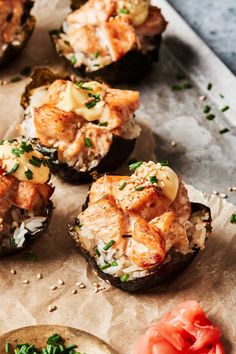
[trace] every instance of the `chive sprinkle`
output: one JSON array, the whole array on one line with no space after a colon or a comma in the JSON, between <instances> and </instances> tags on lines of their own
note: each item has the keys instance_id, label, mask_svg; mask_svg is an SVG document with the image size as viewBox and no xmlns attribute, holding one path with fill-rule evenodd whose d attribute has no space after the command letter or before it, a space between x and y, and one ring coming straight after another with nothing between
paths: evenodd
<instances>
[{"instance_id":1,"label":"chive sprinkle","mask_svg":"<svg viewBox=\"0 0 236 354\"><path fill-rule=\"evenodd\" d=\"M128 9L124 8L120 8L118 11L119 14L129 14L130 13Z\"/></svg>"},{"instance_id":2,"label":"chive sprinkle","mask_svg":"<svg viewBox=\"0 0 236 354\"><path fill-rule=\"evenodd\" d=\"M100 54L99 51L96 51L94 54L95 59L97 59L98 58Z\"/></svg>"},{"instance_id":3,"label":"chive sprinkle","mask_svg":"<svg viewBox=\"0 0 236 354\"><path fill-rule=\"evenodd\" d=\"M103 248L104 251L107 251L110 247L111 249L112 245L116 242L114 240L110 240Z\"/></svg>"},{"instance_id":4,"label":"chive sprinkle","mask_svg":"<svg viewBox=\"0 0 236 354\"><path fill-rule=\"evenodd\" d=\"M227 133L231 130L227 128L224 128L218 131L220 132L218 133L223 134Z\"/></svg>"},{"instance_id":5,"label":"chive sprinkle","mask_svg":"<svg viewBox=\"0 0 236 354\"><path fill-rule=\"evenodd\" d=\"M14 76L16 77L12 77L10 81L12 83L18 82L21 81L21 77L19 76Z\"/></svg>"},{"instance_id":6,"label":"chive sprinkle","mask_svg":"<svg viewBox=\"0 0 236 354\"><path fill-rule=\"evenodd\" d=\"M100 266L100 269L103 270L110 268L112 266L111 263L108 263L103 266Z\"/></svg>"},{"instance_id":7,"label":"chive sprinkle","mask_svg":"<svg viewBox=\"0 0 236 354\"><path fill-rule=\"evenodd\" d=\"M208 113L211 111L211 107L208 105L206 105L205 107L204 105L203 112L207 114Z\"/></svg>"},{"instance_id":8,"label":"chive sprinkle","mask_svg":"<svg viewBox=\"0 0 236 354\"><path fill-rule=\"evenodd\" d=\"M42 160L35 156L32 156L32 159L29 160L29 163L36 167L40 167L42 163Z\"/></svg>"},{"instance_id":9,"label":"chive sprinkle","mask_svg":"<svg viewBox=\"0 0 236 354\"><path fill-rule=\"evenodd\" d=\"M72 55L70 59L70 60L73 66L74 65L75 65L77 61L76 57L74 56L76 55Z\"/></svg>"},{"instance_id":10,"label":"chive sprinkle","mask_svg":"<svg viewBox=\"0 0 236 354\"><path fill-rule=\"evenodd\" d=\"M232 224L236 223L236 214L232 214L230 219L230 223L234 223Z\"/></svg>"},{"instance_id":11,"label":"chive sprinkle","mask_svg":"<svg viewBox=\"0 0 236 354\"><path fill-rule=\"evenodd\" d=\"M223 99L224 99L224 95L222 94L218 95Z\"/></svg>"},{"instance_id":12,"label":"chive sprinkle","mask_svg":"<svg viewBox=\"0 0 236 354\"><path fill-rule=\"evenodd\" d=\"M225 111L229 110L230 107L228 106L224 106L221 110L221 112L227 112Z\"/></svg>"},{"instance_id":13,"label":"chive sprinkle","mask_svg":"<svg viewBox=\"0 0 236 354\"><path fill-rule=\"evenodd\" d=\"M152 184L159 182L158 181L156 177L157 176L151 176L149 179Z\"/></svg>"},{"instance_id":14,"label":"chive sprinkle","mask_svg":"<svg viewBox=\"0 0 236 354\"><path fill-rule=\"evenodd\" d=\"M124 181L122 181L119 185L118 189L121 190L123 190L127 183Z\"/></svg>"},{"instance_id":15,"label":"chive sprinkle","mask_svg":"<svg viewBox=\"0 0 236 354\"><path fill-rule=\"evenodd\" d=\"M29 152L33 151L33 147L32 144L28 143L23 141L20 146L20 147L23 151L28 153Z\"/></svg>"},{"instance_id":16,"label":"chive sprinkle","mask_svg":"<svg viewBox=\"0 0 236 354\"><path fill-rule=\"evenodd\" d=\"M207 90L211 91L209 90L211 90L213 85L211 84L213 83L208 83L207 88Z\"/></svg>"},{"instance_id":17,"label":"chive sprinkle","mask_svg":"<svg viewBox=\"0 0 236 354\"><path fill-rule=\"evenodd\" d=\"M129 274L125 273L127 274L125 274L120 277L121 282L126 282L128 279L129 278Z\"/></svg>"},{"instance_id":18,"label":"chive sprinkle","mask_svg":"<svg viewBox=\"0 0 236 354\"><path fill-rule=\"evenodd\" d=\"M85 138L85 143L88 148L92 148L93 146L92 142L91 142L90 138L86 137Z\"/></svg>"},{"instance_id":19,"label":"chive sprinkle","mask_svg":"<svg viewBox=\"0 0 236 354\"><path fill-rule=\"evenodd\" d=\"M29 169L28 168L25 172L25 176L26 176L28 180L32 180L33 178L33 172Z\"/></svg>"},{"instance_id":20,"label":"chive sprinkle","mask_svg":"<svg viewBox=\"0 0 236 354\"><path fill-rule=\"evenodd\" d=\"M130 171L134 171L141 166L143 162L141 161L136 162L134 163L129 165L129 169Z\"/></svg>"},{"instance_id":21,"label":"chive sprinkle","mask_svg":"<svg viewBox=\"0 0 236 354\"><path fill-rule=\"evenodd\" d=\"M137 191L142 191L144 188L144 186L139 186L134 189Z\"/></svg>"},{"instance_id":22,"label":"chive sprinkle","mask_svg":"<svg viewBox=\"0 0 236 354\"><path fill-rule=\"evenodd\" d=\"M10 353L10 344L11 343L7 342L5 344L5 353Z\"/></svg>"},{"instance_id":23,"label":"chive sprinkle","mask_svg":"<svg viewBox=\"0 0 236 354\"><path fill-rule=\"evenodd\" d=\"M100 95L98 94L91 94L90 92L89 97L93 98L94 99L90 101L85 104L85 106L89 109L93 108L99 101L101 101Z\"/></svg>"},{"instance_id":24,"label":"chive sprinkle","mask_svg":"<svg viewBox=\"0 0 236 354\"><path fill-rule=\"evenodd\" d=\"M161 166L168 166L169 164L168 160L164 160L160 162Z\"/></svg>"},{"instance_id":25,"label":"chive sprinkle","mask_svg":"<svg viewBox=\"0 0 236 354\"><path fill-rule=\"evenodd\" d=\"M215 115L213 114L208 114L206 117L206 119L210 121L215 119Z\"/></svg>"},{"instance_id":26,"label":"chive sprinkle","mask_svg":"<svg viewBox=\"0 0 236 354\"><path fill-rule=\"evenodd\" d=\"M16 163L11 170L7 172L7 175L9 175L16 172L19 166L19 163Z\"/></svg>"},{"instance_id":27,"label":"chive sprinkle","mask_svg":"<svg viewBox=\"0 0 236 354\"><path fill-rule=\"evenodd\" d=\"M100 252L96 247L95 252L98 257L102 256L101 255L101 253Z\"/></svg>"},{"instance_id":28,"label":"chive sprinkle","mask_svg":"<svg viewBox=\"0 0 236 354\"><path fill-rule=\"evenodd\" d=\"M93 89L93 88L86 86L83 85L87 82L79 81L81 82L77 82L76 85L78 87L84 90L92 91Z\"/></svg>"},{"instance_id":29,"label":"chive sprinkle","mask_svg":"<svg viewBox=\"0 0 236 354\"><path fill-rule=\"evenodd\" d=\"M113 261L112 264L112 266L117 266L119 264L115 261Z\"/></svg>"},{"instance_id":30,"label":"chive sprinkle","mask_svg":"<svg viewBox=\"0 0 236 354\"><path fill-rule=\"evenodd\" d=\"M23 153L24 155L24 153L23 149L19 148L13 148L11 151L12 154L18 157L20 157Z\"/></svg>"},{"instance_id":31,"label":"chive sprinkle","mask_svg":"<svg viewBox=\"0 0 236 354\"><path fill-rule=\"evenodd\" d=\"M107 126L108 124L108 122L104 121L106 122L99 122L98 126L99 125L100 126Z\"/></svg>"}]
</instances>

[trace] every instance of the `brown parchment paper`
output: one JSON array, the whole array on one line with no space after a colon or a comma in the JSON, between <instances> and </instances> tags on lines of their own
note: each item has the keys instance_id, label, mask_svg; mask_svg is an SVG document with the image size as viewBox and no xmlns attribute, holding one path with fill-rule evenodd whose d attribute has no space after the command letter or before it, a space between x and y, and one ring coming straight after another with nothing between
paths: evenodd
<instances>
[{"instance_id":1,"label":"brown parchment paper","mask_svg":"<svg viewBox=\"0 0 236 354\"><path fill-rule=\"evenodd\" d=\"M68 185L53 177L52 182L56 187L53 198L55 209L49 231L36 242L31 249L40 258L35 262L26 261L22 254L0 260L0 334L19 327L37 324L58 324L76 327L89 332L107 341L121 354L132 354L136 340L144 331L148 324L183 300L194 299L200 302L210 318L222 328L226 354L236 354L236 326L235 305L236 300L235 283L235 253L236 227L229 222L231 214L236 212L236 207L215 196L205 194L189 186L189 194L192 201L198 201L211 207L213 219L213 235L207 243L206 250L202 252L185 272L170 284L143 294L127 294L108 285L98 278L77 251L67 234L67 226L80 211L88 189L88 185L78 186ZM37 0L34 10L37 17L37 28L26 50L16 63L1 74L1 79L6 79L11 77L26 65L47 65L54 69L62 66L55 55L51 46L47 31L58 26L68 9L68 1L51 1ZM20 82L0 87L0 137L8 138L16 135L16 127L21 119L19 100L27 79ZM137 159L147 160L153 158L154 145L150 129L145 123L143 132L138 142L136 150L133 154ZM94 281L105 286L106 290L95 294L92 290ZM153 120L141 113L141 121L145 121L152 125ZM57 305L57 310L53 312L48 311L48 305ZM79 289L75 282L84 282L86 289ZM66 283L60 286L57 279L61 279ZM43 279L37 279L37 273L42 273ZM29 284L23 285L22 280L30 280ZM51 291L50 287L55 285L58 289ZM71 294L74 289L78 290L78 294ZM16 274L11 274L11 269L16 269ZM127 171L126 165L120 171Z\"/></svg>"}]
</instances>

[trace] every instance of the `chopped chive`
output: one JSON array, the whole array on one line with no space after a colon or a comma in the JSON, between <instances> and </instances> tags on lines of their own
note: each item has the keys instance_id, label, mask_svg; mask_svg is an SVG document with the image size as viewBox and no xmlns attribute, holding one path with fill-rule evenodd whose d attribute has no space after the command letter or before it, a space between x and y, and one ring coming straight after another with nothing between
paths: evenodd
<instances>
[{"instance_id":1,"label":"chopped chive","mask_svg":"<svg viewBox=\"0 0 236 354\"><path fill-rule=\"evenodd\" d=\"M213 85L211 84L213 83L208 83L207 88L207 90L211 91L209 90L211 90Z\"/></svg>"},{"instance_id":2,"label":"chopped chive","mask_svg":"<svg viewBox=\"0 0 236 354\"><path fill-rule=\"evenodd\" d=\"M183 86L184 89L189 89L193 88L192 84L187 82L188 83L184 83Z\"/></svg>"},{"instance_id":3,"label":"chopped chive","mask_svg":"<svg viewBox=\"0 0 236 354\"><path fill-rule=\"evenodd\" d=\"M215 115L213 114L208 114L206 117L206 119L210 121L215 119Z\"/></svg>"},{"instance_id":4,"label":"chopped chive","mask_svg":"<svg viewBox=\"0 0 236 354\"><path fill-rule=\"evenodd\" d=\"M32 159L29 160L29 163L33 165L33 166L40 167L42 163L42 160L36 157L37 156L32 156Z\"/></svg>"},{"instance_id":5,"label":"chopped chive","mask_svg":"<svg viewBox=\"0 0 236 354\"><path fill-rule=\"evenodd\" d=\"M101 270L104 270L110 268L112 266L111 263L109 263L105 264L105 265L100 267Z\"/></svg>"},{"instance_id":6,"label":"chopped chive","mask_svg":"<svg viewBox=\"0 0 236 354\"><path fill-rule=\"evenodd\" d=\"M172 91L180 91L184 88L181 86L176 84L171 86Z\"/></svg>"},{"instance_id":7,"label":"chopped chive","mask_svg":"<svg viewBox=\"0 0 236 354\"><path fill-rule=\"evenodd\" d=\"M236 223L236 214L232 214L230 219L230 223Z\"/></svg>"},{"instance_id":8,"label":"chopped chive","mask_svg":"<svg viewBox=\"0 0 236 354\"><path fill-rule=\"evenodd\" d=\"M120 8L118 11L119 14L129 14L130 13L128 9L124 8Z\"/></svg>"},{"instance_id":9,"label":"chopped chive","mask_svg":"<svg viewBox=\"0 0 236 354\"><path fill-rule=\"evenodd\" d=\"M92 142L91 142L90 138L86 137L85 136L85 141L86 145L88 148L92 148L93 146Z\"/></svg>"},{"instance_id":10,"label":"chopped chive","mask_svg":"<svg viewBox=\"0 0 236 354\"><path fill-rule=\"evenodd\" d=\"M72 64L72 65L76 64L77 60L75 56L76 55L72 55L70 59L70 61Z\"/></svg>"},{"instance_id":11,"label":"chopped chive","mask_svg":"<svg viewBox=\"0 0 236 354\"><path fill-rule=\"evenodd\" d=\"M205 105L203 109L203 112L207 114L208 113L211 111L211 107L209 105Z\"/></svg>"},{"instance_id":12,"label":"chopped chive","mask_svg":"<svg viewBox=\"0 0 236 354\"><path fill-rule=\"evenodd\" d=\"M225 112L225 111L229 110L230 107L228 106L224 106L221 110L221 112Z\"/></svg>"},{"instance_id":13,"label":"chopped chive","mask_svg":"<svg viewBox=\"0 0 236 354\"><path fill-rule=\"evenodd\" d=\"M9 175L16 172L19 166L19 163L16 163L11 170L7 172L7 175Z\"/></svg>"},{"instance_id":14,"label":"chopped chive","mask_svg":"<svg viewBox=\"0 0 236 354\"><path fill-rule=\"evenodd\" d=\"M38 256L35 254L31 252L27 253L24 255L24 259L28 261L35 262L38 260Z\"/></svg>"},{"instance_id":15,"label":"chopped chive","mask_svg":"<svg viewBox=\"0 0 236 354\"><path fill-rule=\"evenodd\" d=\"M108 122L99 122L99 124L97 125L102 126L107 126L108 124Z\"/></svg>"},{"instance_id":16,"label":"chopped chive","mask_svg":"<svg viewBox=\"0 0 236 354\"><path fill-rule=\"evenodd\" d=\"M151 176L149 179L152 184L159 182L158 181L156 177L157 176Z\"/></svg>"},{"instance_id":17,"label":"chopped chive","mask_svg":"<svg viewBox=\"0 0 236 354\"><path fill-rule=\"evenodd\" d=\"M31 170L29 169L28 168L25 172L25 176L26 176L28 180L32 180L33 178L33 174Z\"/></svg>"},{"instance_id":18,"label":"chopped chive","mask_svg":"<svg viewBox=\"0 0 236 354\"><path fill-rule=\"evenodd\" d=\"M13 148L11 151L12 154L18 157L20 157L23 153L24 155L24 153L23 149L19 148Z\"/></svg>"},{"instance_id":19,"label":"chopped chive","mask_svg":"<svg viewBox=\"0 0 236 354\"><path fill-rule=\"evenodd\" d=\"M123 190L127 183L124 181L122 181L119 185L118 189L121 190Z\"/></svg>"},{"instance_id":20,"label":"chopped chive","mask_svg":"<svg viewBox=\"0 0 236 354\"><path fill-rule=\"evenodd\" d=\"M134 189L137 191L142 191L144 188L144 186L139 186Z\"/></svg>"},{"instance_id":21,"label":"chopped chive","mask_svg":"<svg viewBox=\"0 0 236 354\"><path fill-rule=\"evenodd\" d=\"M21 70L20 74L21 72L21 75L26 76L26 77L30 75L31 71L31 67L30 66L26 66Z\"/></svg>"},{"instance_id":22,"label":"chopped chive","mask_svg":"<svg viewBox=\"0 0 236 354\"><path fill-rule=\"evenodd\" d=\"M83 85L87 82L79 81L81 82L77 82L76 85L78 87L84 90L92 91L93 89L93 88L86 86Z\"/></svg>"},{"instance_id":23,"label":"chopped chive","mask_svg":"<svg viewBox=\"0 0 236 354\"><path fill-rule=\"evenodd\" d=\"M10 343L7 341L5 344L5 353L10 353Z\"/></svg>"},{"instance_id":24,"label":"chopped chive","mask_svg":"<svg viewBox=\"0 0 236 354\"><path fill-rule=\"evenodd\" d=\"M88 96L93 97L94 97L94 99L86 103L85 106L89 109L93 108L100 100L100 95L93 95L91 94Z\"/></svg>"},{"instance_id":25,"label":"chopped chive","mask_svg":"<svg viewBox=\"0 0 236 354\"><path fill-rule=\"evenodd\" d=\"M101 253L100 252L96 247L95 252L98 257L102 256L101 255Z\"/></svg>"},{"instance_id":26,"label":"chopped chive","mask_svg":"<svg viewBox=\"0 0 236 354\"><path fill-rule=\"evenodd\" d=\"M110 240L103 248L104 251L107 251L110 247L111 249L112 245L116 242L114 240Z\"/></svg>"},{"instance_id":27,"label":"chopped chive","mask_svg":"<svg viewBox=\"0 0 236 354\"><path fill-rule=\"evenodd\" d=\"M100 54L99 51L96 51L94 54L94 58L97 59L98 58Z\"/></svg>"},{"instance_id":28,"label":"chopped chive","mask_svg":"<svg viewBox=\"0 0 236 354\"><path fill-rule=\"evenodd\" d=\"M143 162L142 161L138 161L138 162L133 163L129 165L129 169L130 171L134 171L141 166Z\"/></svg>"},{"instance_id":29,"label":"chopped chive","mask_svg":"<svg viewBox=\"0 0 236 354\"><path fill-rule=\"evenodd\" d=\"M223 134L227 133L231 130L227 128L224 128L218 131L220 132L218 133Z\"/></svg>"},{"instance_id":30,"label":"chopped chive","mask_svg":"<svg viewBox=\"0 0 236 354\"><path fill-rule=\"evenodd\" d=\"M19 76L14 76L16 77L12 77L10 80L11 83L13 83L21 81L21 77Z\"/></svg>"},{"instance_id":31,"label":"chopped chive","mask_svg":"<svg viewBox=\"0 0 236 354\"><path fill-rule=\"evenodd\" d=\"M25 152L29 152L33 151L33 147L32 144L28 143L23 141L20 146L21 149Z\"/></svg>"},{"instance_id":32,"label":"chopped chive","mask_svg":"<svg viewBox=\"0 0 236 354\"><path fill-rule=\"evenodd\" d=\"M120 277L121 282L126 282L128 279L129 278L129 274L125 273L127 274L125 274Z\"/></svg>"},{"instance_id":33,"label":"chopped chive","mask_svg":"<svg viewBox=\"0 0 236 354\"><path fill-rule=\"evenodd\" d=\"M119 264L115 261L113 261L112 264L112 266L117 266Z\"/></svg>"},{"instance_id":34,"label":"chopped chive","mask_svg":"<svg viewBox=\"0 0 236 354\"><path fill-rule=\"evenodd\" d=\"M223 99L224 99L224 95L220 94L218 95Z\"/></svg>"},{"instance_id":35,"label":"chopped chive","mask_svg":"<svg viewBox=\"0 0 236 354\"><path fill-rule=\"evenodd\" d=\"M160 162L161 166L168 166L169 164L168 160L164 160Z\"/></svg>"},{"instance_id":36,"label":"chopped chive","mask_svg":"<svg viewBox=\"0 0 236 354\"><path fill-rule=\"evenodd\" d=\"M4 144L4 140L0 140L0 145L3 145Z\"/></svg>"},{"instance_id":37,"label":"chopped chive","mask_svg":"<svg viewBox=\"0 0 236 354\"><path fill-rule=\"evenodd\" d=\"M47 344L56 345L62 340L62 337L56 333L54 334L47 339Z\"/></svg>"}]
</instances>

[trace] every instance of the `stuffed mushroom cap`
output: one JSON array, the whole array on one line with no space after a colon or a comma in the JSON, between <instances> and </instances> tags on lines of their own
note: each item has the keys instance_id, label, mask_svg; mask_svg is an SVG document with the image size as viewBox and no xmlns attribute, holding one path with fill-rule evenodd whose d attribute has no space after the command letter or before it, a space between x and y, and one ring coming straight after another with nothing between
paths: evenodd
<instances>
[{"instance_id":1,"label":"stuffed mushroom cap","mask_svg":"<svg viewBox=\"0 0 236 354\"><path fill-rule=\"evenodd\" d=\"M27 138L36 138L43 152L51 154L52 162L54 167L53 171L71 182L80 182L83 178L87 178L92 171L105 172L114 170L126 160L134 148L135 140L140 135L140 127L134 122L134 114L139 106L139 93L134 91L114 89L103 83L96 81L72 81L68 79L50 75L50 71L45 69L36 71L33 76L31 84L26 89L22 102L25 109L25 118L21 126L22 135ZM43 80L49 76L52 80ZM41 81L37 74L41 75Z\"/></svg>"},{"instance_id":2,"label":"stuffed mushroom cap","mask_svg":"<svg viewBox=\"0 0 236 354\"><path fill-rule=\"evenodd\" d=\"M32 240L36 238L47 229L50 220L52 209L52 202L49 200L53 193L54 188L49 184L50 172L48 165L48 161L40 152L36 151L31 143L27 141L7 140L2 140L0 146L0 247L0 257L6 255L13 253L22 249Z\"/></svg>"},{"instance_id":3,"label":"stuffed mushroom cap","mask_svg":"<svg viewBox=\"0 0 236 354\"><path fill-rule=\"evenodd\" d=\"M79 7L67 16L63 23L61 30L51 32L52 39L58 53L71 63L74 69L79 70L83 75L93 77L101 77L107 81L112 83L132 81L138 81L150 67L152 62L157 59L159 50L162 32L165 30L167 23L161 13L160 9L150 5L150 0L138 0L134 1L128 0L90 0L81 6L81 1L77 2L73 2L73 9L77 6Z\"/></svg>"},{"instance_id":4,"label":"stuffed mushroom cap","mask_svg":"<svg viewBox=\"0 0 236 354\"><path fill-rule=\"evenodd\" d=\"M170 167L151 162L140 162L130 165L131 170L135 172L130 176L117 176L105 175L93 183L89 192L88 203L83 212L78 215L75 226L70 227L69 232L81 252L101 277L125 291L132 291L143 290L160 284L169 280L184 270L195 257L199 249L205 248L205 241L210 229L210 223L211 217L209 208L199 204L190 203L187 191L182 181Z\"/></svg>"},{"instance_id":5,"label":"stuffed mushroom cap","mask_svg":"<svg viewBox=\"0 0 236 354\"><path fill-rule=\"evenodd\" d=\"M1 69L8 65L18 54L24 47L29 39L34 29L36 21L34 17L29 14L34 2L30 0L1 0L0 3L0 69Z\"/></svg>"}]
</instances>

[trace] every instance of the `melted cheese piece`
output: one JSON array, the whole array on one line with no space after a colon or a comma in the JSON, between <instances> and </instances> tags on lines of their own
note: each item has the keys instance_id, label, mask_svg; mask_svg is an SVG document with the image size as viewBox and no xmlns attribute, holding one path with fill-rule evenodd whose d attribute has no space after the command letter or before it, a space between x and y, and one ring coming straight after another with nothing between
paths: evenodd
<instances>
[{"instance_id":1,"label":"melted cheese piece","mask_svg":"<svg viewBox=\"0 0 236 354\"><path fill-rule=\"evenodd\" d=\"M103 100L105 94L105 90L103 85L95 81L83 83L83 88L76 85L69 81L67 83L66 90L61 94L61 98L57 106L61 110L68 112L74 112L79 115L81 115L84 119L88 121L92 121L99 120L102 115L105 103ZM99 99L90 109L85 104L95 100L95 97L90 95L98 95Z\"/></svg>"},{"instance_id":2,"label":"melted cheese piece","mask_svg":"<svg viewBox=\"0 0 236 354\"><path fill-rule=\"evenodd\" d=\"M134 26L139 26L143 24L147 18L148 17L150 1L148 0L118 0L118 13L120 9L124 9L128 10L132 20Z\"/></svg>"},{"instance_id":3,"label":"melted cheese piece","mask_svg":"<svg viewBox=\"0 0 236 354\"><path fill-rule=\"evenodd\" d=\"M43 155L39 152L35 150L30 152L25 152L18 157L13 154L12 151L13 148L19 148L20 145L11 144L5 141L4 144L0 146L0 159L1 167L4 171L8 173L18 165L18 167L15 172L9 173L20 181L27 181L36 184L42 184L46 183L49 179L50 173L48 166L45 166L41 163L40 167L32 165L29 161L34 157L35 157L41 160L43 159ZM32 179L29 179L25 173L25 172L29 170L32 172Z\"/></svg>"}]
</instances>

